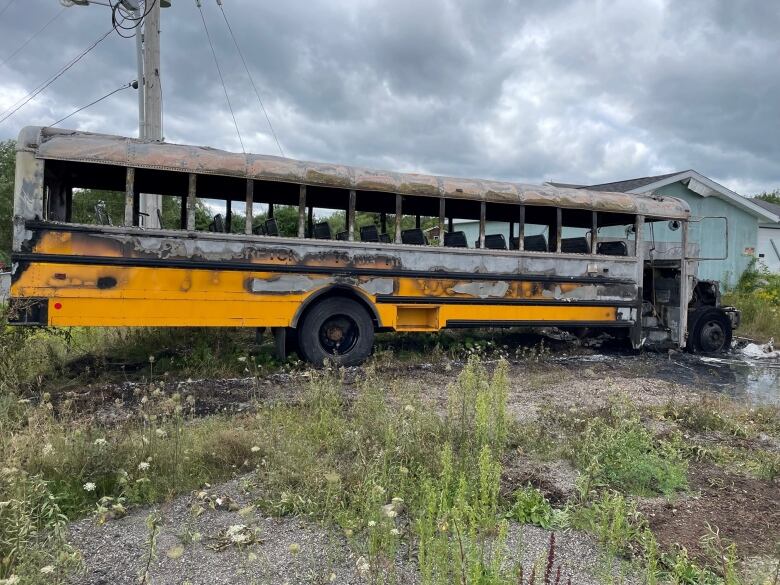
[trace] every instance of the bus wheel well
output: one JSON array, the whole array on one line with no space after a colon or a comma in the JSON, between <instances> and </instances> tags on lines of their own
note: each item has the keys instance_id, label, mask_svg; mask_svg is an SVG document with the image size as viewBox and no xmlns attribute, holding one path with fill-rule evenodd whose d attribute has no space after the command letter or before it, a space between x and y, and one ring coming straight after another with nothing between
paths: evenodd
<instances>
[{"instance_id":1,"label":"bus wheel well","mask_svg":"<svg viewBox=\"0 0 780 585\"><path fill-rule=\"evenodd\" d=\"M353 288L346 286L332 286L318 292L307 298L297 311L292 322L291 327L296 328L306 315L315 305L321 301L329 298L338 297L350 299L356 301L366 309L375 327L380 328L381 322L375 307L365 296L358 292Z\"/></svg>"}]
</instances>

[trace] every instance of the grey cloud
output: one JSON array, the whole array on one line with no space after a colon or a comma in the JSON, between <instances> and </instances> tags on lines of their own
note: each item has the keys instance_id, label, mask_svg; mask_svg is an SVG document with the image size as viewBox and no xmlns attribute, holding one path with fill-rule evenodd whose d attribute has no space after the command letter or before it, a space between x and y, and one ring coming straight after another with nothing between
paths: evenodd
<instances>
[{"instance_id":1,"label":"grey cloud","mask_svg":"<svg viewBox=\"0 0 780 585\"><path fill-rule=\"evenodd\" d=\"M397 169L535 181L550 179L600 182L692 167L726 184L756 190L779 187L780 81L778 74L780 11L770 2L711 0L680 2L653 0L623 2L399 0L395 2L294 0L283 3L225 0L225 6L285 150L291 156ZM178 0L163 15L163 63L166 137L172 140L240 149L194 1ZM22 125L48 123L135 77L134 41L111 37L59 80L50 90L0 126L0 137L12 137ZM7 108L7 92L31 88L109 27L108 11L95 6L69 9L48 32L0 71L0 110ZM247 149L273 153L277 150L214 0L204 0L204 9ZM54 0L29 0L10 9L0 23L0 60L59 9ZM128 90L65 124L132 135L136 130L136 95Z\"/></svg>"}]
</instances>

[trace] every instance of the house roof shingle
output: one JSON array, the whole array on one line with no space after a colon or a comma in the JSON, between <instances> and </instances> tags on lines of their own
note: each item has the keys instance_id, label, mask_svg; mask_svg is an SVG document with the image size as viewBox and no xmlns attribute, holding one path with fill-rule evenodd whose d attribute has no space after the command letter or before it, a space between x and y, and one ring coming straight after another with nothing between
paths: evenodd
<instances>
[{"instance_id":1,"label":"house roof shingle","mask_svg":"<svg viewBox=\"0 0 780 585\"><path fill-rule=\"evenodd\" d=\"M628 192L670 177L680 174L687 171L678 171L676 172L654 176L644 177L607 183L583 186L577 188L586 188L590 190L608 192Z\"/></svg>"},{"instance_id":2,"label":"house roof shingle","mask_svg":"<svg viewBox=\"0 0 780 585\"><path fill-rule=\"evenodd\" d=\"M751 202L768 211L776 215L780 216L780 205L768 202L761 199L755 198L749 198Z\"/></svg>"}]
</instances>

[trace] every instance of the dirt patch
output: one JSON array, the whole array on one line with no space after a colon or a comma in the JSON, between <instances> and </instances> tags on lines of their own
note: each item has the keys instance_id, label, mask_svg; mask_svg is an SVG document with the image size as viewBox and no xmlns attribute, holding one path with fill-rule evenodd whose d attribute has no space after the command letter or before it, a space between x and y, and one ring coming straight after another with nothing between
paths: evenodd
<instances>
[{"instance_id":1,"label":"dirt patch","mask_svg":"<svg viewBox=\"0 0 780 585\"><path fill-rule=\"evenodd\" d=\"M552 504L557 506L564 505L575 493L578 473L569 462L561 460L546 462L542 462L527 458L515 452L504 461L501 482L501 495L509 500L517 490L530 485L541 491Z\"/></svg>"},{"instance_id":2,"label":"dirt patch","mask_svg":"<svg viewBox=\"0 0 780 585\"><path fill-rule=\"evenodd\" d=\"M644 500L640 503L640 509L647 517L651 527L662 547L668 549L677 544L686 548L693 558L703 559L706 555L700 539L709 533L708 526L720 528L722 538L735 543L740 556L750 556L774 553L775 544L780 541L780 481L762 480L731 474L715 466L701 464L690 467L689 480L691 495L668 501L660 499Z\"/></svg>"}]
</instances>

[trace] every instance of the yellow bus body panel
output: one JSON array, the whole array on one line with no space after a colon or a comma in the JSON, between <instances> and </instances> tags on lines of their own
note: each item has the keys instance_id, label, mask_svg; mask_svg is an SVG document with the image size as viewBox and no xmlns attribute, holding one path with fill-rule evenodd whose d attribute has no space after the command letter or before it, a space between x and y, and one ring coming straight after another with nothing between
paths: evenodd
<instances>
[{"instance_id":1,"label":"yellow bus body panel","mask_svg":"<svg viewBox=\"0 0 780 585\"><path fill-rule=\"evenodd\" d=\"M282 277L279 273L200 269L77 265L36 262L28 266L12 286L12 297L48 298L48 325L53 326L175 326L286 327L292 325L301 306L309 297L330 284L328 275L303 274L313 280L322 279L323 286L299 293L291 292L260 294L252 292L250 284L253 280L267 281ZM492 304L445 304L445 296L449 297L446 284L433 277L429 279L398 277L396 297L426 297L426 304L394 303L391 298L377 304L375 296L359 292L374 308L383 327L406 331L434 331L446 326L448 321L490 323L506 321L562 322L616 322L616 307L522 305ZM530 293L533 283L517 282L517 293ZM109 279L111 286L100 288L100 283ZM564 291L578 285L563 284ZM436 296L442 296L442 304L436 304Z\"/></svg>"}]
</instances>

